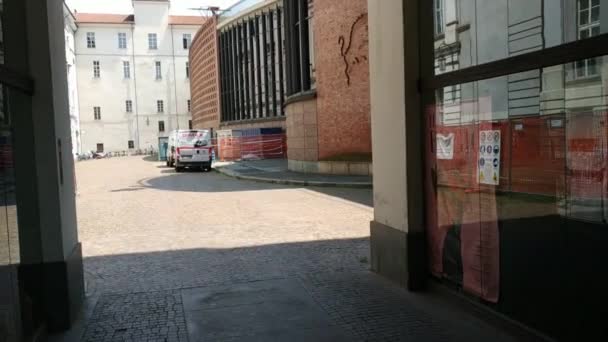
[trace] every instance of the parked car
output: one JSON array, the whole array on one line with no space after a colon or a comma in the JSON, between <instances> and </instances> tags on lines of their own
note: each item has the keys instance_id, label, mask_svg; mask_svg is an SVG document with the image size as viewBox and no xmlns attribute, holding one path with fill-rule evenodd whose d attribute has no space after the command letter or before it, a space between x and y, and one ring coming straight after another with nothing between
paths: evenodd
<instances>
[{"instance_id":1,"label":"parked car","mask_svg":"<svg viewBox=\"0 0 608 342\"><path fill-rule=\"evenodd\" d=\"M106 158L106 154L103 152L96 152L94 153L93 154L93 159L101 159Z\"/></svg>"},{"instance_id":2,"label":"parked car","mask_svg":"<svg viewBox=\"0 0 608 342\"><path fill-rule=\"evenodd\" d=\"M167 163L170 166L174 166L176 171L180 172L187 168L199 168L206 171L210 170L212 165L212 160L213 146L211 146L211 138L209 130L178 130L170 133L169 142Z\"/></svg>"}]
</instances>

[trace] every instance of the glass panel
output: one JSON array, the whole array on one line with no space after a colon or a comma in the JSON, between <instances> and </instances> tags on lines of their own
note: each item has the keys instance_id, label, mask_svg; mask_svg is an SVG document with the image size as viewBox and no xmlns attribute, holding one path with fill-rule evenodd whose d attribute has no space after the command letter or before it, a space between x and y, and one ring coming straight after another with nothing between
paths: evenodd
<instances>
[{"instance_id":1,"label":"glass panel","mask_svg":"<svg viewBox=\"0 0 608 342\"><path fill-rule=\"evenodd\" d=\"M579 17L579 25L585 25L589 23L589 12L588 10L584 10L580 12Z\"/></svg>"},{"instance_id":2,"label":"glass panel","mask_svg":"<svg viewBox=\"0 0 608 342\"><path fill-rule=\"evenodd\" d=\"M599 21L599 13L600 15L599 7L594 7L591 11L591 20L592 22Z\"/></svg>"},{"instance_id":3,"label":"glass panel","mask_svg":"<svg viewBox=\"0 0 608 342\"><path fill-rule=\"evenodd\" d=\"M436 69L434 73L439 74L499 60L525 53L557 46L590 37L590 32L594 35L600 34L601 21L599 1L595 7L589 8L590 1L580 1L580 9L575 0L561 1L525 0L501 0L485 1L463 0L450 2L441 8L443 15L438 15L435 10L433 17L435 30L440 24L440 20L446 24L442 29L446 34L435 37L435 59L451 56L453 61L453 67L443 71ZM580 30L592 30L584 33L580 34Z\"/></svg>"},{"instance_id":4,"label":"glass panel","mask_svg":"<svg viewBox=\"0 0 608 342\"><path fill-rule=\"evenodd\" d=\"M265 0L242 0L237 2L226 10L222 11L220 15L218 20L220 24L224 22L228 21L238 16L243 12L251 8L264 1Z\"/></svg>"},{"instance_id":5,"label":"glass panel","mask_svg":"<svg viewBox=\"0 0 608 342\"><path fill-rule=\"evenodd\" d=\"M6 112L6 87L0 88L0 189L0 226L0 230L5 230L6 234L2 238L0 235L0 244L4 246L4 241L8 242L7 248L3 253L0 249L0 265L15 264L19 263L19 246L17 226L17 214L15 192L15 179L13 159L13 140L12 129L10 125L10 119Z\"/></svg>"},{"instance_id":6,"label":"glass panel","mask_svg":"<svg viewBox=\"0 0 608 342\"><path fill-rule=\"evenodd\" d=\"M427 130L430 138L427 144L426 193L430 268L433 274L454 284L467 293L493 305L496 309L535 328L557 334L568 333L570 329L581 329L593 336L601 336L601 318L608 296L600 279L608 278L604 260L608 259L608 169L608 112L604 57L586 60L439 89L436 93L436 105L427 109ZM580 72L591 77L577 78Z\"/></svg>"},{"instance_id":7,"label":"glass panel","mask_svg":"<svg viewBox=\"0 0 608 342\"><path fill-rule=\"evenodd\" d=\"M18 234L17 227L17 215L15 197L15 179L13 159L13 133L11 125L11 120L8 110L8 88L0 83L0 267L19 263L20 259ZM4 64L3 23L3 5L2 0L0 0L0 63ZM3 284L0 284L1 290Z\"/></svg>"},{"instance_id":8,"label":"glass panel","mask_svg":"<svg viewBox=\"0 0 608 342\"><path fill-rule=\"evenodd\" d=\"M594 58L587 60L587 68L588 76L593 76L598 74L597 64L597 60Z\"/></svg>"},{"instance_id":9,"label":"glass panel","mask_svg":"<svg viewBox=\"0 0 608 342\"><path fill-rule=\"evenodd\" d=\"M579 77L585 77L586 75L586 60L580 60L582 61L578 61L574 64L576 64L576 76Z\"/></svg>"},{"instance_id":10,"label":"glass panel","mask_svg":"<svg viewBox=\"0 0 608 342\"><path fill-rule=\"evenodd\" d=\"M4 57L5 53L4 44L4 39L3 26L4 28L3 19L4 13L3 4L3 0L0 0L0 64L4 64Z\"/></svg>"},{"instance_id":11,"label":"glass panel","mask_svg":"<svg viewBox=\"0 0 608 342\"><path fill-rule=\"evenodd\" d=\"M18 340L18 333L20 326L20 319L19 306L20 296L18 284L17 267L20 262L20 254L15 187L15 176L13 158L13 131L11 125L11 118L8 111L8 88L0 82L0 340L9 342ZM0 64L4 64L5 49L4 40L4 25L5 8L2 0L0 0ZM24 321L24 325L30 322Z\"/></svg>"}]
</instances>

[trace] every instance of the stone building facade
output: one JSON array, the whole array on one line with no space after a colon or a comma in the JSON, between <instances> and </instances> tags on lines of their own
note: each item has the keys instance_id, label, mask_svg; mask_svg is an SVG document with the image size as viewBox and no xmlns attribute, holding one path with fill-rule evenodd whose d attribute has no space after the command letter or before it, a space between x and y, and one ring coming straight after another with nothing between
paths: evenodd
<instances>
[{"instance_id":1,"label":"stone building facade","mask_svg":"<svg viewBox=\"0 0 608 342\"><path fill-rule=\"evenodd\" d=\"M81 152L80 129L80 120L78 98L77 77L75 63L76 65L75 42L75 34L77 30L76 19L74 15L64 2L64 30L65 40L66 62L68 78L69 111L71 127L72 154L75 156Z\"/></svg>"},{"instance_id":2,"label":"stone building facade","mask_svg":"<svg viewBox=\"0 0 608 342\"><path fill-rule=\"evenodd\" d=\"M157 149L160 137L166 137L173 129L187 129L190 125L190 70L188 58L190 45L200 27L206 19L200 16L170 16L170 0L155 1L133 0L134 14L98 14L76 13L78 28L75 37L76 59L80 113L82 150L110 152L134 150Z\"/></svg>"}]
</instances>

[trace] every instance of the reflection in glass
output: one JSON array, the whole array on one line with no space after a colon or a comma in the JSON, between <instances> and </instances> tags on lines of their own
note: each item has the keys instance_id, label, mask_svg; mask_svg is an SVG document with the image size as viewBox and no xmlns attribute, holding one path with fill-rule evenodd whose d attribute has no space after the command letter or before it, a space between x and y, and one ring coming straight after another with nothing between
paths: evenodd
<instances>
[{"instance_id":1,"label":"reflection in glass","mask_svg":"<svg viewBox=\"0 0 608 342\"><path fill-rule=\"evenodd\" d=\"M608 11L608 0L568 0L558 1L536 0L497 0L487 1L465 0L434 0L435 53L436 65L442 59L447 61L449 67L444 70L437 68L434 73L438 74L503 59L514 56L600 35L608 31L602 23L602 11ZM593 59L589 62L581 61L582 65L578 69L581 77L595 76L599 68L597 59Z\"/></svg>"},{"instance_id":2,"label":"reflection in glass","mask_svg":"<svg viewBox=\"0 0 608 342\"><path fill-rule=\"evenodd\" d=\"M3 35L4 35L3 31L4 24L3 26L4 20L3 0L0 0L0 64L4 64L4 39Z\"/></svg>"},{"instance_id":3,"label":"reflection in glass","mask_svg":"<svg viewBox=\"0 0 608 342\"><path fill-rule=\"evenodd\" d=\"M444 0L434 0L434 10L435 34L439 35L443 33L444 31L444 7L443 9Z\"/></svg>"},{"instance_id":4,"label":"reflection in glass","mask_svg":"<svg viewBox=\"0 0 608 342\"><path fill-rule=\"evenodd\" d=\"M427 128L432 138L427 145L427 212L430 267L433 274L460 287L466 292L492 304L516 318L542 330L560 330L555 317L538 315L528 307L535 306L551 312L569 312L567 317L589 327L589 334L597 333L595 326L603 316L599 313L608 297L601 292L602 283L597 280L608 278L603 264L608 256L608 152L608 91L606 87L608 75L604 56L475 82L450 86L436 90L435 105L427 110ZM576 298L563 296L576 292ZM582 78L580 69L586 70Z\"/></svg>"},{"instance_id":5,"label":"reflection in glass","mask_svg":"<svg viewBox=\"0 0 608 342\"><path fill-rule=\"evenodd\" d=\"M15 174L13 160L13 132L11 119L8 110L8 88L0 83L0 266L15 264L19 263L19 246L17 226L17 216L15 188ZM3 1L0 0L0 64L4 64L4 32L3 34L4 12Z\"/></svg>"},{"instance_id":6,"label":"reflection in glass","mask_svg":"<svg viewBox=\"0 0 608 342\"><path fill-rule=\"evenodd\" d=\"M17 214L15 192L15 178L13 162L13 143L12 130L10 124L10 119L6 111L7 96L5 87L1 85L0 92L0 266L15 264L19 263L19 246L17 226Z\"/></svg>"}]
</instances>

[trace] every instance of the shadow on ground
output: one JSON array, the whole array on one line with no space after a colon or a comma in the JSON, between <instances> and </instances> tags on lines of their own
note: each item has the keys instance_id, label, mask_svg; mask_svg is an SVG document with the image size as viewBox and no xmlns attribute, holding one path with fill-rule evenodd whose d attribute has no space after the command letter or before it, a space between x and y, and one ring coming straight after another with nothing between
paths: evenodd
<instances>
[{"instance_id":1,"label":"shadow on ground","mask_svg":"<svg viewBox=\"0 0 608 342\"><path fill-rule=\"evenodd\" d=\"M142 160L149 162L160 162L158 158L158 155L147 155L142 158Z\"/></svg>"},{"instance_id":2,"label":"shadow on ground","mask_svg":"<svg viewBox=\"0 0 608 342\"><path fill-rule=\"evenodd\" d=\"M124 188L111 190L109 191L113 193L122 192L131 192L144 190L147 188L139 187L130 187L128 188Z\"/></svg>"},{"instance_id":3,"label":"shadow on ground","mask_svg":"<svg viewBox=\"0 0 608 342\"><path fill-rule=\"evenodd\" d=\"M88 311L77 327L69 333L71 339L53 339L57 341L137 340L151 338L158 340L197 341L201 340L260 341L270 340L293 341L402 341L515 341L476 318L431 296L411 293L368 271L368 238L351 239L302 242L218 249L211 248L88 257L84 261L87 286Z\"/></svg>"},{"instance_id":4,"label":"shadow on ground","mask_svg":"<svg viewBox=\"0 0 608 342\"><path fill-rule=\"evenodd\" d=\"M362 189L323 187L307 187L266 183L235 179L215 172L205 172L194 169L179 173L171 168L166 168L160 172L164 176L143 179L138 181L138 187L168 191L199 192L226 192L249 191L271 190L288 189L302 189L316 192L325 195L339 198L366 206L373 207L373 191L370 189Z\"/></svg>"}]
</instances>

